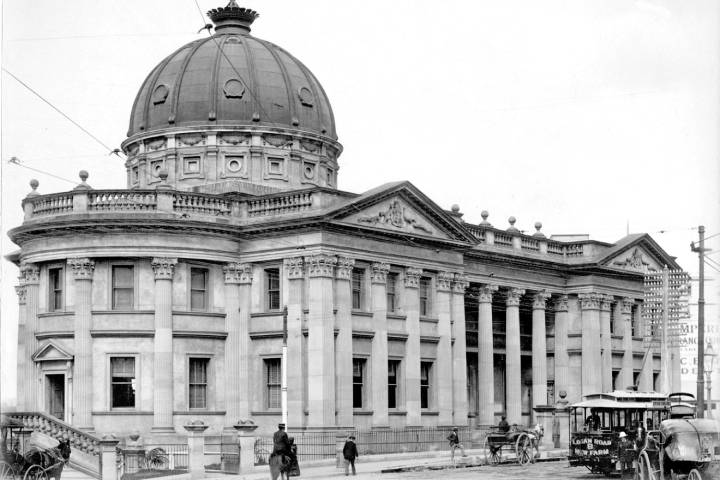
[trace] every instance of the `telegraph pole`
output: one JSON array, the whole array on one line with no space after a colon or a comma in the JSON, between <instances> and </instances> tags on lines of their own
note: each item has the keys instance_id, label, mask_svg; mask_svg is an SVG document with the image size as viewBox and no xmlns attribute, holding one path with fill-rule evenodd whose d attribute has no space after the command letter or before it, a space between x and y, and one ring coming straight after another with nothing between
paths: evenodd
<instances>
[{"instance_id":1,"label":"telegraph pole","mask_svg":"<svg viewBox=\"0 0 720 480\"><path fill-rule=\"evenodd\" d=\"M703 418L705 409L704 386L704 364L705 332L704 309L705 302L704 295L704 255L705 251L704 244L704 239L705 229L703 225L698 226L699 240L699 246L695 248L694 241L691 245L691 251L698 253L699 261L698 313L697 354L697 361L696 365L697 373L697 388L696 392L697 404L697 418Z\"/></svg>"}]
</instances>

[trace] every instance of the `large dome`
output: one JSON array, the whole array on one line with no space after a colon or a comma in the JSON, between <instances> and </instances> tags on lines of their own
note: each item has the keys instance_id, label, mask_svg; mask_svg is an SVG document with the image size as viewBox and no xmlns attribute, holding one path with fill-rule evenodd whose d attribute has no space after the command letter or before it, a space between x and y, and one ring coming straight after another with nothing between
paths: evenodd
<instances>
[{"instance_id":1,"label":"large dome","mask_svg":"<svg viewBox=\"0 0 720 480\"><path fill-rule=\"evenodd\" d=\"M215 24L215 35L192 42L175 51L154 68L143 83L137 95L131 112L128 136L143 136L159 130L211 127L246 127L275 128L305 132L337 140L332 110L324 90L313 74L297 59L277 45L250 35L250 25L257 15L254 11L238 7L233 0L228 6L210 11L209 15Z\"/></svg>"}]
</instances>

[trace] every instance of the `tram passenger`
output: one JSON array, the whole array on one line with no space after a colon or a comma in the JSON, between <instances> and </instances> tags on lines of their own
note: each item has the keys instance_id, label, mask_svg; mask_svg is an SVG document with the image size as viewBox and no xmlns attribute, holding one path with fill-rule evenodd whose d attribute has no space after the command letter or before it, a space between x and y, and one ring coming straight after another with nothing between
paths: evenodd
<instances>
[{"instance_id":1,"label":"tram passenger","mask_svg":"<svg viewBox=\"0 0 720 480\"><path fill-rule=\"evenodd\" d=\"M599 430L600 426L600 417L595 411L591 409L591 413L586 419L585 423L587 430L592 431Z\"/></svg>"}]
</instances>

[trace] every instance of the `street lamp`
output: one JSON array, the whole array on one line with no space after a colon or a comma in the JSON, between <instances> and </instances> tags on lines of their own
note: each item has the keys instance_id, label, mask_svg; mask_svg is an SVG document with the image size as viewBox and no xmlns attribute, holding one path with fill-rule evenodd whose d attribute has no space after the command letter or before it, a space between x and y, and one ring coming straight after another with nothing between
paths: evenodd
<instances>
[{"instance_id":1,"label":"street lamp","mask_svg":"<svg viewBox=\"0 0 720 480\"><path fill-rule=\"evenodd\" d=\"M711 407L710 399L711 389L711 377L713 370L713 366L714 360L717 355L714 351L712 345L709 340L704 351L703 359L703 363L704 371L706 378L706 396L705 401L707 408L709 417L711 413L710 411Z\"/></svg>"}]
</instances>

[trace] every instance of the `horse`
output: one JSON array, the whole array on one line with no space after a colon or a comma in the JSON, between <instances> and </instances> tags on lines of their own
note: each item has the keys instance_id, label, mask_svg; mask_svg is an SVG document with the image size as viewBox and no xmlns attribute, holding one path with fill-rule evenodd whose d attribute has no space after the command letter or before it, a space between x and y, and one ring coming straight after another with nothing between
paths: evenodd
<instances>
[{"instance_id":1,"label":"horse","mask_svg":"<svg viewBox=\"0 0 720 480\"><path fill-rule=\"evenodd\" d=\"M24 458L25 464L23 470L25 470L31 466L38 465L46 472L48 478L59 480L65 464L68 462L71 453L70 440L68 439L59 442L57 447L47 450L33 449L27 452Z\"/></svg>"},{"instance_id":2,"label":"horse","mask_svg":"<svg viewBox=\"0 0 720 480\"><path fill-rule=\"evenodd\" d=\"M538 458L539 456L539 446L544 436L544 426L538 422L530 432L529 432L532 443L532 447L535 449L536 453L535 457Z\"/></svg>"},{"instance_id":3,"label":"horse","mask_svg":"<svg viewBox=\"0 0 720 480\"><path fill-rule=\"evenodd\" d=\"M272 453L269 458L268 462L270 469L271 479L275 480L279 477L283 480L289 480L288 472L290 464L290 460L287 456L280 454Z\"/></svg>"}]
</instances>

